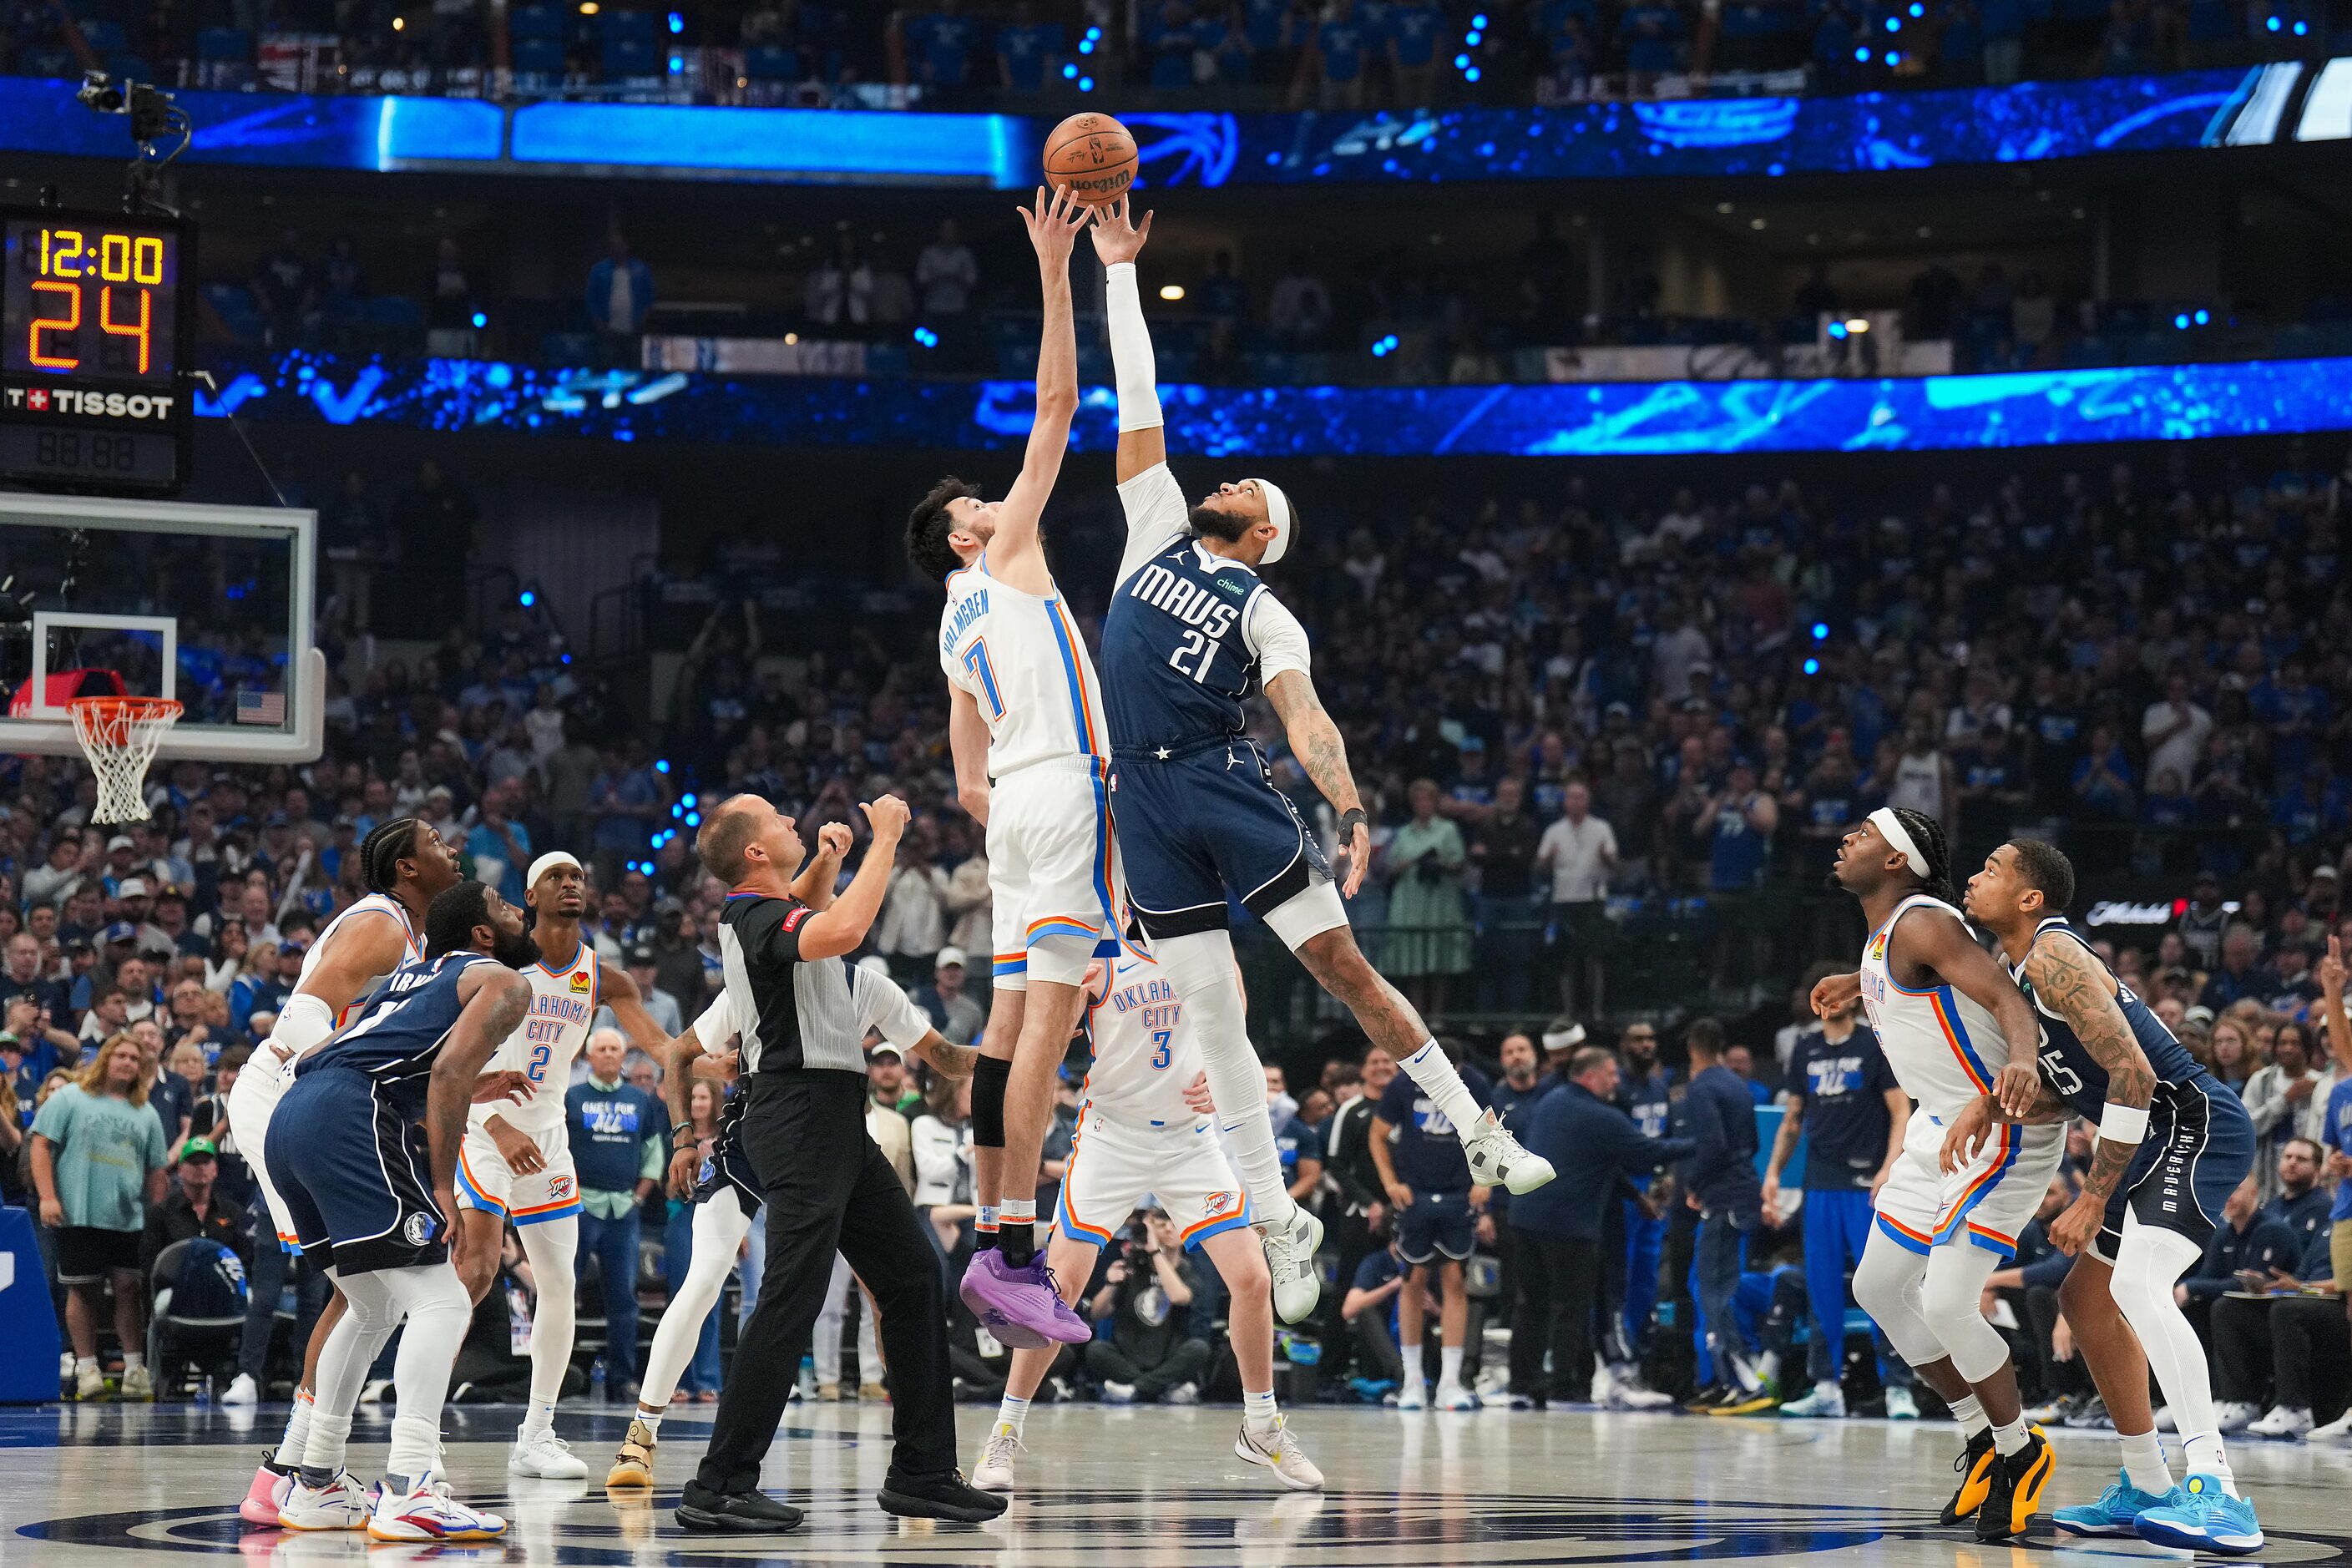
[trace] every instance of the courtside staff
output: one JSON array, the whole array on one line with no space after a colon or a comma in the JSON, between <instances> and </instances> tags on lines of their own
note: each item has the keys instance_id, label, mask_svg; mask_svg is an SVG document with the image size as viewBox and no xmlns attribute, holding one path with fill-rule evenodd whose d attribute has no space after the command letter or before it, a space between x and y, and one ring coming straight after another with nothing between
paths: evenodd
<instances>
[{"instance_id":1,"label":"courtside staff","mask_svg":"<svg viewBox=\"0 0 2352 1568\"><path fill-rule=\"evenodd\" d=\"M838 1249L873 1295L891 1376L895 1451L877 1502L892 1514L978 1521L1002 1514L1007 1500L969 1487L958 1468L942 1278L929 1238L893 1167L866 1131L865 1027L849 956L862 942L878 912L909 813L905 802L887 795L864 806L874 837L850 887L832 898L833 857L822 857L795 882L807 854L792 821L757 795L738 795L708 815L696 841L704 867L730 888L719 929L729 1010L739 1026L743 1110L738 1135L765 1201L767 1268L717 1412L709 1447L675 1515L680 1525L697 1531L772 1532L797 1527L803 1511L759 1491L758 1478L812 1335ZM675 1118L685 1124L685 1075L673 1076Z\"/></svg>"}]
</instances>

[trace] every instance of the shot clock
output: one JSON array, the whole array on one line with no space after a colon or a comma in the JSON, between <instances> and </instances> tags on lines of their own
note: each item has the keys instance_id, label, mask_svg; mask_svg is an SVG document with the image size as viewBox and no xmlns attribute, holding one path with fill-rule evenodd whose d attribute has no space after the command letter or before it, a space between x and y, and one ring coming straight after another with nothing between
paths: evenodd
<instances>
[{"instance_id":1,"label":"shot clock","mask_svg":"<svg viewBox=\"0 0 2352 1568\"><path fill-rule=\"evenodd\" d=\"M37 489L157 493L176 489L186 480L192 419L191 391L182 376L184 352L190 346L194 276L193 235L171 217L0 208L0 477Z\"/></svg>"}]
</instances>

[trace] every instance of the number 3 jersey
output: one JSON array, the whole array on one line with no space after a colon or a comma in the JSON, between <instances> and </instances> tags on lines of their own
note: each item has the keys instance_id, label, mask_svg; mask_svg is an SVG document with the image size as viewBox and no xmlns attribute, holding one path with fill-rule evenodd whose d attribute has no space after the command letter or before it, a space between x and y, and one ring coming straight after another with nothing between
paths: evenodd
<instances>
[{"instance_id":1,"label":"number 3 jersey","mask_svg":"<svg viewBox=\"0 0 2352 1568\"><path fill-rule=\"evenodd\" d=\"M583 1047L601 1000L598 959L593 946L581 942L567 962L541 961L522 971L532 990L530 1006L523 1022L496 1048L486 1072L520 1071L530 1079L536 1092L525 1102L506 1100L471 1106L468 1125L479 1128L495 1113L518 1129L536 1135L564 1127L572 1067Z\"/></svg>"},{"instance_id":2,"label":"number 3 jersey","mask_svg":"<svg viewBox=\"0 0 2352 1568\"><path fill-rule=\"evenodd\" d=\"M1110 973L1103 994L1091 1002L1086 1016L1094 1053L1082 1094L1084 1102L1127 1125L1192 1127L1204 1120L1186 1106L1182 1091L1203 1071L1202 1057L1183 1019L1183 1009L1173 984L1155 961L1131 948L1123 948Z\"/></svg>"}]
</instances>

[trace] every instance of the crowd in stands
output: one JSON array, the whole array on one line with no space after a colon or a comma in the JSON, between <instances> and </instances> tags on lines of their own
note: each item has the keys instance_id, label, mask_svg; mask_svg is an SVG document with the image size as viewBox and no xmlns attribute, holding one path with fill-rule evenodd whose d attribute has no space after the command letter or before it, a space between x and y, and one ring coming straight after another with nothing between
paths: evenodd
<instances>
[{"instance_id":1,"label":"crowd in stands","mask_svg":"<svg viewBox=\"0 0 2352 1568\"><path fill-rule=\"evenodd\" d=\"M2340 891L2352 830L2352 685L2338 560L2352 485L2297 444L2269 460L2198 447L2090 479L2040 463L1984 491L1829 497L1793 481L1721 493L1600 494L1580 475L1540 495L1391 492L1311 521L1281 590L1316 635L1318 687L1344 732L1376 819L1375 873L1352 911L1377 960L1493 1069L1480 1082L1530 1140L1614 1151L1630 1176L1679 1164L1685 1185L1765 1163L1761 1138L1706 1149L1675 1090L1708 1074L1706 1128L1792 1084L1802 1036L1744 1011L1857 939L1850 908L1816 889L1836 837L1880 803L1922 810L1948 826L1962 871L2012 832L2056 837L2085 876L2158 911L2147 925L2095 926L2118 973L2246 1100L2264 1139L2256 1180L2217 1247L2284 1294L2221 1291L2210 1311L2227 1395L2282 1431L2339 1409L2341 1310L2304 1288L2324 1278L2319 1198L2347 1169L2336 1083L2347 1068L2328 939L2352 937ZM0 1192L36 1213L77 1357L123 1356L118 1387L282 1389L319 1282L262 1235L222 1102L324 921L358 894L357 838L389 815L423 815L511 898L533 853L572 847L593 868L590 941L635 976L665 1029L691 1019L714 982L716 887L688 854L696 802L756 789L814 829L887 788L917 807L870 950L953 1039L971 1040L984 1017L987 892L982 842L955 803L926 595L798 645L755 607L782 569L774 545L744 536L715 542L700 566L729 587L687 647L659 746L539 616L515 605L466 625L448 596L394 605L400 574L380 574L373 624L444 627L428 650L358 666L370 611L348 581L326 595L320 638L336 662L325 757L300 770L159 765L147 822L100 827L79 763L12 755L0 767ZM1476 1389L1488 1323L1552 1349L1507 1373L1522 1397L1573 1397L1592 1355L1613 1398L1701 1382L1694 1316L1740 1322L1750 1368L1793 1355L1804 1275L1772 1232L1696 1289L1664 1204L1666 1332L1649 1301L1648 1222L1563 1179L1553 1200L1486 1214L1379 1055L1275 1028L1268 1096L1299 1189L1333 1221L1331 1313L1285 1353L1328 1392L1380 1397L1420 1334L1434 1331L1444 1391ZM1194 1361L1223 1301L1212 1273L1171 1254L1147 1215L1110 1250L1087 1300L1115 1328L1061 1379L1135 1399L1222 1389L1222 1363ZM625 1387L680 1230L656 1115L594 1188L583 1345ZM968 1107L876 1052L877 1117L950 1265L971 1233ZM383 513L361 479L326 503L329 535L467 556L475 509L460 486L428 464ZM1713 951L1685 949L1671 996L1628 999L1634 921L1667 904L1713 912ZM1402 1188L1465 1194L1467 1266L1404 1266L1387 1231ZM2052 1400L2072 1396L2064 1340L2029 1256L2015 1284L2020 1337ZM1117 523L1083 510L1056 529L1056 563L1079 610L1096 605ZM656 1093L663 1064L603 1037L584 1059L575 1097ZM164 1335L173 1364L147 1365L149 1291L173 1289L172 1319L236 1316L236 1329ZM498 1388L507 1319L532 1289L518 1260L467 1380ZM1574 1026L1526 1027L1564 1006L1622 1045L1598 1060L1536 1048ZM1074 1115L1082 1049L1066 1076L1041 1185L1049 1200ZM966 1388L990 1397L1003 1363L961 1323ZM1268 730L1278 780L1327 831L1328 813ZM1587 1100L1627 1109L1612 1142L1579 1132ZM239 1257L247 1308L207 1314L230 1270ZM811 1386L876 1382L837 1355ZM1160 1312L1182 1287L1195 1300L1186 1334Z\"/></svg>"},{"instance_id":2,"label":"crowd in stands","mask_svg":"<svg viewBox=\"0 0 2352 1568\"><path fill-rule=\"evenodd\" d=\"M2141 72L2305 51L2327 14L2301 5L2253 6L2212 0L1765 0L1718 7L1685 0L1029 0L982 4L922 0L898 7L812 0L574 8L545 0L507 10L464 4L356 10L302 0L247 0L208 7L166 0L81 0L68 7L15 5L0 33L0 69L66 77L95 67L168 85L493 94L583 90L688 100L1049 108L1118 97L1159 107L1364 109L1541 101L1654 91L1659 81L1841 91L1891 86L1971 86L2098 72Z\"/></svg>"}]
</instances>

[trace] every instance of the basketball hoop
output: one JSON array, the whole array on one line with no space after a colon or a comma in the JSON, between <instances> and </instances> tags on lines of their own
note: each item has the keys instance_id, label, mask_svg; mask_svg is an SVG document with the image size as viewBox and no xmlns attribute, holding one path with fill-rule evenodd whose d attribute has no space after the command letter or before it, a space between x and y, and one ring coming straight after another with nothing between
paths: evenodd
<instances>
[{"instance_id":1,"label":"basketball hoop","mask_svg":"<svg viewBox=\"0 0 2352 1568\"><path fill-rule=\"evenodd\" d=\"M143 797L143 781L159 744L184 710L181 702L166 699L131 697L89 697L74 700L68 705L76 734L97 779L98 794L92 821L105 825L146 819L150 814Z\"/></svg>"}]
</instances>

